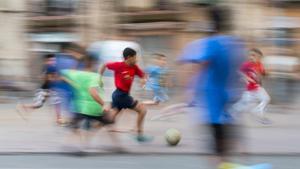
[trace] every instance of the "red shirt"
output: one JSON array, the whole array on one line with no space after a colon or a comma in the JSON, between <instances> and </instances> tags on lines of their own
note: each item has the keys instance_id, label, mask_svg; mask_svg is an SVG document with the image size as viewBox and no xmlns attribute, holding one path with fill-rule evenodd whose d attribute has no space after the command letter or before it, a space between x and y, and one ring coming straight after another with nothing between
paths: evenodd
<instances>
[{"instance_id":1,"label":"red shirt","mask_svg":"<svg viewBox=\"0 0 300 169\"><path fill-rule=\"evenodd\" d=\"M250 91L258 89L258 88L260 85L260 80L261 75L265 74L265 70L263 64L260 62L255 62L247 61L242 65L241 70L248 78L252 79L252 81L248 81L247 84L247 90Z\"/></svg>"},{"instance_id":2,"label":"red shirt","mask_svg":"<svg viewBox=\"0 0 300 169\"><path fill-rule=\"evenodd\" d=\"M134 76L137 75L141 78L145 77L144 76L144 73L137 65L131 66L127 64L124 62L113 62L111 63L107 63L106 66L109 69L114 71L115 84L116 88L125 92L128 92L129 94L134 78Z\"/></svg>"}]
</instances>

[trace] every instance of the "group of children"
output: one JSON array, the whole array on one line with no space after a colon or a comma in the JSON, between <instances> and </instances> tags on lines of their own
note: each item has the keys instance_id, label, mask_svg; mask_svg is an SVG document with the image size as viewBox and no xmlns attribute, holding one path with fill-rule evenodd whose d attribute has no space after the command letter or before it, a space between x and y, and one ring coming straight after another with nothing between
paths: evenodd
<instances>
[{"instance_id":1,"label":"group of children","mask_svg":"<svg viewBox=\"0 0 300 169\"><path fill-rule=\"evenodd\" d=\"M231 110L232 114L238 116L246 112L252 113L257 118L259 122L265 125L268 125L272 123L266 116L265 111L266 113L266 108L270 101L271 100L269 95L264 88L262 84L263 77L266 76L266 72L261 60L264 54L257 48L249 49L248 60L244 62L240 68L239 72L245 85L245 90L242 95L241 99L232 106ZM177 114L182 113L184 108L194 107L197 102L194 98L190 102L186 103L181 103L175 104L168 106L161 110L161 114L152 117L152 120L164 119ZM153 102L155 103L155 98ZM150 102L146 102L147 104Z\"/></svg>"},{"instance_id":2,"label":"group of children","mask_svg":"<svg viewBox=\"0 0 300 169\"><path fill-rule=\"evenodd\" d=\"M168 80L167 81L168 70L166 64L166 56L159 54L154 54L155 64L146 68L145 73L137 64L136 51L130 48L126 48L123 52L124 61L118 62L105 63L98 72L94 71L95 60L91 57L85 57L84 62L85 67L81 70L76 70L68 69L62 70L58 73L55 66L55 59L54 55L46 55L44 75L44 82L36 96L34 104L28 104L18 105L27 111L30 109L36 109L42 107L48 97L52 98L57 111L56 116L57 123L61 124L64 123L59 110L59 106L62 102L55 89L55 84L59 81L63 81L71 86L74 94L71 98L72 105L72 109L68 110L72 113L71 119L68 123L75 136L81 136L82 127L88 130L91 128L100 128L103 126L110 126L115 123L116 118L122 109L129 109L134 110L138 114L136 123L137 141L142 142L152 140L144 135L143 123L147 112L145 105L150 104L156 104L167 101L169 98L167 94ZM263 55L261 51L257 49L251 49L249 53L249 60L242 65L240 71L243 76L246 83L246 90L243 95L242 99L232 107L239 112L247 111L256 112L263 124L269 124L270 122L265 116L264 112L267 105L270 101L270 97L262 86L261 79L265 75L265 71L260 59ZM149 90L153 91L153 100L142 102L134 99L130 94L131 87L135 76L141 77L141 86L145 86ZM103 99L105 82L102 81L102 77L106 69L114 71L114 78L116 90L112 94L112 103L107 106ZM252 110L248 105L254 102L259 103Z\"/></svg>"},{"instance_id":3,"label":"group of children","mask_svg":"<svg viewBox=\"0 0 300 169\"><path fill-rule=\"evenodd\" d=\"M136 51L130 48L126 48L123 52L124 61L120 62L116 62L106 63L100 68L99 72L95 72L94 66L97 65L97 60L87 55L83 61L84 68L82 70L70 69L65 69L58 71L56 67L56 61L54 55L47 55L45 59L45 67L43 80L43 84L36 94L33 104L18 104L18 110L22 109L28 112L42 107L47 99L50 98L56 100L54 103L57 111L56 116L56 120L59 125L67 122L71 129L72 127L73 134L79 137L84 132L81 132L82 127L88 130L92 128L98 128L102 126L109 126L113 124L120 111L124 109L131 109L137 112L138 115L136 124L137 130L136 141L143 142L151 140L151 138L144 135L143 125L145 116L147 112L146 108L143 103L136 100L130 95L131 86L136 75L141 78L141 85L145 87L147 80L145 79L151 79L147 84L147 88L157 91L163 88L158 88L161 82L159 81L160 75L164 74L160 68L161 65L153 66L153 68L149 67L148 76L136 63ZM61 107L63 100L56 94L60 91L56 89L57 84L62 82L67 83L72 89L73 96L70 98L72 106L68 108L71 113L71 120L67 121L63 121L61 115ZM102 77L106 69L114 70L115 85L116 89L112 94L112 101L111 105L106 105L103 99L105 82L102 81ZM159 91L159 94L154 93L154 102L158 103L167 99L166 93L163 91ZM165 59L165 56L156 54L156 60ZM162 100L162 94L164 98Z\"/></svg>"}]
</instances>

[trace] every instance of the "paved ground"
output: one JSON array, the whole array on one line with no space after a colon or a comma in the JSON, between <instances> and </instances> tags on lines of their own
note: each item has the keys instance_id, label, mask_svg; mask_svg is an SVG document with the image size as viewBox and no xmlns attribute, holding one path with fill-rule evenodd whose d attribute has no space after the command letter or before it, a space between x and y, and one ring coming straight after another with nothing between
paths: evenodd
<instances>
[{"instance_id":1,"label":"paved ground","mask_svg":"<svg viewBox=\"0 0 300 169\"><path fill-rule=\"evenodd\" d=\"M0 112L0 136L0 152L62 152L69 151L66 147L65 136L70 132L65 128L56 126L54 122L54 112L48 107L35 111L26 122L16 113L14 104L2 104ZM191 110L184 114L175 116L165 121L150 121L151 118L160 112L160 107L151 107L149 110L145 126L147 134L155 136L154 141L150 143L140 144L135 141L130 133L119 133L117 134L127 152L138 153L174 153L178 154L193 153L208 153L210 139L204 126L196 127L191 115L193 111ZM299 121L300 117L298 109L290 107L286 108L281 106L270 106L269 111L269 115L274 124L270 126L265 126L261 125L249 115L245 117L243 130L241 130L245 140L242 144L243 150L247 152L258 154L264 153L265 154L291 154L300 153L300 145L299 147L300 137L299 133L300 125ZM87 148L86 151L98 152L107 152L112 143L104 129L96 135L94 140L92 140L90 148ZM164 133L169 128L176 128L182 132L182 139L179 145L175 147L171 147L167 146L164 137ZM118 128L125 129L129 129L134 126L135 114L128 112L122 115L118 123Z\"/></svg>"},{"instance_id":2,"label":"paved ground","mask_svg":"<svg viewBox=\"0 0 300 169\"><path fill-rule=\"evenodd\" d=\"M117 135L120 139L126 154L112 153L112 144L105 130L99 131L90 145L83 150L89 153L81 154L74 154L73 151L65 140L66 135L69 134L69 129L55 125L53 110L48 106L33 112L26 122L21 118L15 110L15 104L12 99L8 102L1 104L0 115L0 159L0 168L22 169L26 168L41 169L58 169L62 168L83 169L105 168L106 169L148 169L152 168L175 169L215 169L210 162L211 156L207 156L210 140L206 128L202 125L198 126L195 122L192 109L187 110L188 113L183 113L163 121L151 121L150 119L158 114L163 106L157 107L150 107L145 125L146 133L155 137L154 141L150 143L142 144L135 142L130 133L118 133ZM243 127L240 130L244 140L241 145L243 151L250 153L251 155L234 156L230 159L238 163L249 165L260 163L268 163L272 164L274 169L296 169L300 164L300 137L299 133L300 125L299 121L300 117L299 111L300 106L297 104L288 105L283 104L279 105L271 105L268 110L269 117L274 123L269 126L260 125L253 117L246 115L242 120ZM176 128L182 132L182 139L179 145L175 147L168 147L164 139L164 133L169 128ZM135 113L125 112L118 121L118 128L126 130L134 127Z\"/></svg>"},{"instance_id":3,"label":"paved ground","mask_svg":"<svg viewBox=\"0 0 300 169\"><path fill-rule=\"evenodd\" d=\"M211 157L206 156L184 155L146 155L142 156L132 155L116 155L86 156L81 156L51 155L4 155L0 156L0 169L24 169L26 168L35 169L97 169L102 168L109 169L151 169L155 168L172 169L216 169L212 166ZM250 165L261 163L271 163L274 169L296 169L300 165L299 156L241 156L239 157L232 157L234 162Z\"/></svg>"}]
</instances>

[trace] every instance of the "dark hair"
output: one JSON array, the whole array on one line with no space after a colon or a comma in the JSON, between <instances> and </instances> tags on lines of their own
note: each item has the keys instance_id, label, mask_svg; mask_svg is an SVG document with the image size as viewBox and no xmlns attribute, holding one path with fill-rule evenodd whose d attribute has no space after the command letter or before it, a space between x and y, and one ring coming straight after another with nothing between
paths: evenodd
<instances>
[{"instance_id":1,"label":"dark hair","mask_svg":"<svg viewBox=\"0 0 300 169\"><path fill-rule=\"evenodd\" d=\"M257 48L253 48L249 51L254 52L259 55L262 56L263 56L263 53L261 52L262 51Z\"/></svg>"},{"instance_id":2,"label":"dark hair","mask_svg":"<svg viewBox=\"0 0 300 169\"><path fill-rule=\"evenodd\" d=\"M86 68L90 68L94 66L95 63L96 65L97 59L89 55L87 55L82 59L84 60L82 60Z\"/></svg>"},{"instance_id":3,"label":"dark hair","mask_svg":"<svg viewBox=\"0 0 300 169\"><path fill-rule=\"evenodd\" d=\"M123 52L123 56L125 60L128 58L136 55L136 51L130 48L125 48Z\"/></svg>"},{"instance_id":4,"label":"dark hair","mask_svg":"<svg viewBox=\"0 0 300 169\"><path fill-rule=\"evenodd\" d=\"M70 48L72 44L68 42L66 43L62 43L61 48L62 50L66 50Z\"/></svg>"},{"instance_id":5,"label":"dark hair","mask_svg":"<svg viewBox=\"0 0 300 169\"><path fill-rule=\"evenodd\" d=\"M62 51L68 50L73 51L80 53L84 53L84 48L77 44L72 42L66 42L68 43L63 43L61 47Z\"/></svg>"},{"instance_id":6,"label":"dark hair","mask_svg":"<svg viewBox=\"0 0 300 169\"><path fill-rule=\"evenodd\" d=\"M230 22L230 10L228 8L219 6L211 6L209 9L209 16L212 23L212 27L214 32L216 32L229 31L231 28L232 27Z\"/></svg>"},{"instance_id":7,"label":"dark hair","mask_svg":"<svg viewBox=\"0 0 300 169\"><path fill-rule=\"evenodd\" d=\"M50 59L55 57L56 56L52 53L50 53L45 55L44 54L44 59Z\"/></svg>"}]
</instances>

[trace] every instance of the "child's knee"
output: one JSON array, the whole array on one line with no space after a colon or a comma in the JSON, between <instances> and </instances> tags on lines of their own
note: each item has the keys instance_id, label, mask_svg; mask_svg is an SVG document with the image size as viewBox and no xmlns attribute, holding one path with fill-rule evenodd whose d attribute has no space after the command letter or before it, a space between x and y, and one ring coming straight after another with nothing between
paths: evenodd
<instances>
[{"instance_id":1,"label":"child's knee","mask_svg":"<svg viewBox=\"0 0 300 169\"><path fill-rule=\"evenodd\" d=\"M147 110L144 104L140 103L138 103L138 105L136 107L136 111L141 114L144 115L147 113Z\"/></svg>"}]
</instances>

